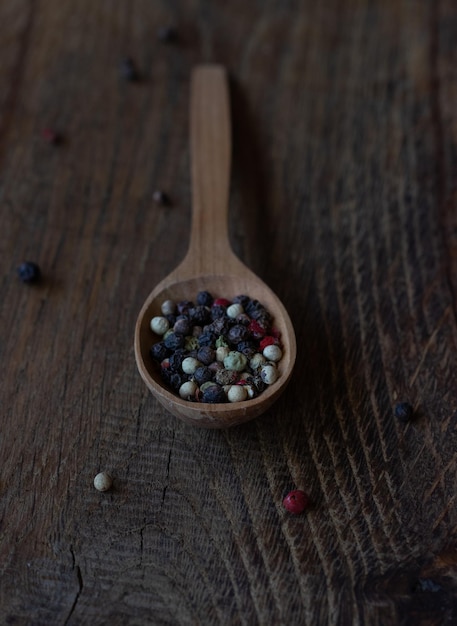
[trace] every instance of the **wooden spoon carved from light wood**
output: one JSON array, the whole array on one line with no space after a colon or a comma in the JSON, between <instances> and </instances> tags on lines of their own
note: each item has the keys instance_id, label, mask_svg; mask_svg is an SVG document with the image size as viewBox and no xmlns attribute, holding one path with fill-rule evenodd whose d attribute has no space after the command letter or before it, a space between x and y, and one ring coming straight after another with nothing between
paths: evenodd
<instances>
[{"instance_id":1,"label":"wooden spoon carved from light wood","mask_svg":"<svg viewBox=\"0 0 457 626\"><path fill-rule=\"evenodd\" d=\"M143 305L136 324L134 347L138 369L147 386L160 403L174 415L192 424L212 428L224 428L250 420L265 412L282 393L291 376L296 356L296 343L294 330L287 311L272 290L237 258L230 246L228 232L228 208L231 149L230 116L227 78L224 67L205 64L194 69L191 82L191 140L192 220L189 250L181 264L155 287ZM197 293L205 290L216 296L230 298L243 294L260 301L274 317L274 324L281 333L283 357L278 364L280 378L256 398L240 402L213 404L183 400L164 386L156 363L152 361L149 351L155 339L150 329L150 318L161 314L160 304L165 300L195 300Z\"/></svg>"}]
</instances>

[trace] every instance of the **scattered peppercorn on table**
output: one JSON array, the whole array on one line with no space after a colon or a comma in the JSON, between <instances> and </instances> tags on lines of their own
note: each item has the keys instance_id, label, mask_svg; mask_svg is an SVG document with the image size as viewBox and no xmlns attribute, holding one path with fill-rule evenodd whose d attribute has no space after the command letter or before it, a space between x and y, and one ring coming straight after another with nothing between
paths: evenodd
<instances>
[{"instance_id":1,"label":"scattered peppercorn on table","mask_svg":"<svg viewBox=\"0 0 457 626\"><path fill-rule=\"evenodd\" d=\"M149 625L384 626L457 623L455 571L457 372L455 192L453 184L457 106L454 79L457 6L449 1L413 3L406 0L234 3L204 0L200 3L32 2L5 0L0 6L0 204L2 231L1 331L0 624L47 626ZM232 118L232 165L229 208L230 241L237 256L277 294L290 316L297 338L297 361L286 391L260 417L224 430L198 429L175 417L150 393L139 376L131 343L138 312L151 288L184 259L191 229L191 189L189 140L189 81L194 66L218 62L229 69ZM145 324L148 365L180 402L192 405L248 406L279 384L289 348L255 300L269 312L270 304L251 292L218 290L214 283L206 292L164 299Z\"/></svg>"}]
</instances>

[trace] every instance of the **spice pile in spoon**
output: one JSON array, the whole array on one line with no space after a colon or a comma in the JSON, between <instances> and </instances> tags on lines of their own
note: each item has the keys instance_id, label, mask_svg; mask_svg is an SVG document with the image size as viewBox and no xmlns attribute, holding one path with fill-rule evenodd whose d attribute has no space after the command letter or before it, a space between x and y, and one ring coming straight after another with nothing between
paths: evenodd
<instances>
[{"instance_id":1,"label":"spice pile in spoon","mask_svg":"<svg viewBox=\"0 0 457 626\"><path fill-rule=\"evenodd\" d=\"M156 340L149 353L160 369L161 376L165 384L182 398L190 401L212 403L237 402L254 398L276 381L279 375L277 364L283 356L279 333L274 327L271 315L261 303L244 295L239 295L231 300L221 297L215 298L207 290L197 293L196 302L164 300L161 306L161 315L153 317L149 323Z\"/></svg>"}]
</instances>

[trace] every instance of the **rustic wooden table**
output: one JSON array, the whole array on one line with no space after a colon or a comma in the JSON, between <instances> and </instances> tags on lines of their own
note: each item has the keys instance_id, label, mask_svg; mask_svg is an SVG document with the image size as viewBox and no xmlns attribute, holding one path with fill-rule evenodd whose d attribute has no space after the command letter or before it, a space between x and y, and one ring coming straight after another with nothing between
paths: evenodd
<instances>
[{"instance_id":1,"label":"rustic wooden table","mask_svg":"<svg viewBox=\"0 0 457 626\"><path fill-rule=\"evenodd\" d=\"M6 0L0 6L0 102L1 328L0 623L16 625L326 625L455 624L457 620L457 511L455 495L457 448L456 324L457 234L455 170L457 165L457 8L451 0L236 1L164 2L104 0L78 2ZM274 289L290 312L298 340L298 361L287 391L263 417L226 431L196 429L169 415L150 395L138 374L133 353L133 333L137 315L150 289L178 263L186 251L190 221L189 76L196 63L216 61L227 66L231 76L233 139L230 232L236 254ZM283 510L282 498L294 487L307 490L313 506L295 517ZM15 268L24 259L37 261L44 275L40 284L23 285ZM128 55L135 61L140 79L132 82L119 76L119 62ZM103 494L93 488L93 477L102 469L114 477L113 489ZM401 400L414 406L414 418L405 424L394 417L394 406ZM45 127L63 134L58 146L41 137ZM159 188L171 197L169 206L158 205L152 197ZM157 30L173 26L177 37L163 42Z\"/></svg>"}]
</instances>

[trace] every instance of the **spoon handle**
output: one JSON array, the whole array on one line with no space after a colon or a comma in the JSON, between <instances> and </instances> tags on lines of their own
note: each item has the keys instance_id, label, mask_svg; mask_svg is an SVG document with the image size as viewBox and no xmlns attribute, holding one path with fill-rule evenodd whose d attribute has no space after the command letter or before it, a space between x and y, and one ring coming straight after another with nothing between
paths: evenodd
<instances>
[{"instance_id":1,"label":"spoon handle","mask_svg":"<svg viewBox=\"0 0 457 626\"><path fill-rule=\"evenodd\" d=\"M186 259L196 273L211 273L226 272L231 264L236 265L238 261L230 247L228 232L228 208L230 177L231 145L231 133L229 95L227 75L224 67L216 65L200 65L193 70L191 80L190 128L191 138L192 219L189 250Z\"/></svg>"}]
</instances>

